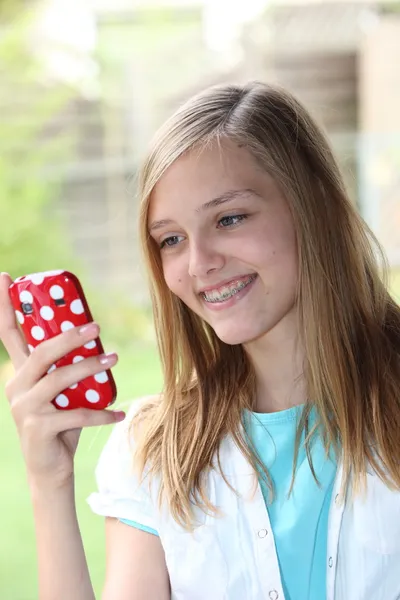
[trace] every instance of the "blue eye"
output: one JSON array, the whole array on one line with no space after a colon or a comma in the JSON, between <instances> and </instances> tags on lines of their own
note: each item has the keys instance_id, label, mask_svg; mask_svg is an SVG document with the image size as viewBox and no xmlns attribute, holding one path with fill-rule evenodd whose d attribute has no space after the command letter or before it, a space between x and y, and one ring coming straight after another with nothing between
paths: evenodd
<instances>
[{"instance_id":1,"label":"blue eye","mask_svg":"<svg viewBox=\"0 0 400 600\"><path fill-rule=\"evenodd\" d=\"M222 225L222 228L225 228L230 227L236 225L242 221L243 221L249 216L247 215L244 214L240 215L228 215L221 218L218 222L218 223Z\"/></svg>"},{"instance_id":2,"label":"blue eye","mask_svg":"<svg viewBox=\"0 0 400 600\"><path fill-rule=\"evenodd\" d=\"M160 249L162 249L165 247L172 247L176 245L176 243L172 243L175 241L176 242L180 236L170 236L162 241L160 244Z\"/></svg>"},{"instance_id":3,"label":"blue eye","mask_svg":"<svg viewBox=\"0 0 400 600\"><path fill-rule=\"evenodd\" d=\"M218 224L223 228L228 228L233 227L239 224L243 221L249 217L245 214L241 214L239 215L229 215L225 216L218 220ZM175 236L170 236L161 241L159 245L160 249L165 249L165 250L176 247L184 237L185 236L173 235Z\"/></svg>"}]
</instances>

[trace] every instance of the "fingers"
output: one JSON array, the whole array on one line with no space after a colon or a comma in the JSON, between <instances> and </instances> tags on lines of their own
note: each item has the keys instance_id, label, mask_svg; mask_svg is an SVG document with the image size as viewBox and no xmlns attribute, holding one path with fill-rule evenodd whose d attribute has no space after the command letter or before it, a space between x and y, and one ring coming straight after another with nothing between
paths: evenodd
<instances>
[{"instance_id":1,"label":"fingers","mask_svg":"<svg viewBox=\"0 0 400 600\"><path fill-rule=\"evenodd\" d=\"M57 369L39 381L35 386L24 393L18 393L11 389L14 382L8 383L9 387L6 392L9 399L14 420L19 428L28 422L30 428L34 430L38 426L37 419L59 412L55 408L51 402L55 397L70 386L90 376L112 367L119 360L115 352L105 355L91 357L80 362ZM76 426L68 426L69 421L66 419L66 425L57 432L64 431ZM80 408L72 411L62 411L62 414L80 412ZM76 427L90 426L91 421L87 426L85 421ZM100 410L84 409L90 412L103 412ZM101 424L104 422L95 420L92 425ZM60 424L63 422L55 421Z\"/></svg>"},{"instance_id":2,"label":"fingers","mask_svg":"<svg viewBox=\"0 0 400 600\"><path fill-rule=\"evenodd\" d=\"M47 416L48 420L48 433L55 435L62 431L112 424L123 420L126 416L123 411L101 410L95 410L80 408L68 411L59 411L55 410L52 414Z\"/></svg>"},{"instance_id":3,"label":"fingers","mask_svg":"<svg viewBox=\"0 0 400 600\"><path fill-rule=\"evenodd\" d=\"M53 406L53 411L46 414L32 413L26 416L22 419L16 419L16 424L19 431L21 439L29 442L28 446L37 448L55 438L61 433L73 430L77 430L81 431L83 428L97 426L112 424L123 420L126 415L123 411L101 410L94 410L83 408L76 409L69 411L58 411Z\"/></svg>"},{"instance_id":4,"label":"fingers","mask_svg":"<svg viewBox=\"0 0 400 600\"><path fill-rule=\"evenodd\" d=\"M74 364L58 368L45 377L41 378L33 388L28 387L25 391L21 391L21 386L18 386L18 379L21 374L6 385L6 394L10 402L15 422L23 421L27 414L38 413L42 414L45 408L49 412L53 412L54 408L51 402L57 396L66 389L72 385L90 376L105 370L109 369L116 364L118 357L116 353L109 354L91 357Z\"/></svg>"},{"instance_id":5,"label":"fingers","mask_svg":"<svg viewBox=\"0 0 400 600\"><path fill-rule=\"evenodd\" d=\"M29 350L21 332L17 325L14 309L11 303L8 290L12 282L11 277L6 273L0 273L0 338L3 343L6 350L9 355L15 369L18 370L26 361L29 356Z\"/></svg>"},{"instance_id":6,"label":"fingers","mask_svg":"<svg viewBox=\"0 0 400 600\"><path fill-rule=\"evenodd\" d=\"M80 328L74 328L45 341L38 345L32 353L29 360L22 365L14 380L14 386L18 388L19 392L32 388L47 372L52 365L72 351L97 338L99 334L99 326L95 323L91 323Z\"/></svg>"},{"instance_id":7,"label":"fingers","mask_svg":"<svg viewBox=\"0 0 400 600\"><path fill-rule=\"evenodd\" d=\"M74 364L55 369L47 376L39 380L32 390L31 400L36 406L49 404L56 396L72 385L77 383L90 376L111 368L116 364L118 357L116 353L110 353L86 359Z\"/></svg>"}]
</instances>

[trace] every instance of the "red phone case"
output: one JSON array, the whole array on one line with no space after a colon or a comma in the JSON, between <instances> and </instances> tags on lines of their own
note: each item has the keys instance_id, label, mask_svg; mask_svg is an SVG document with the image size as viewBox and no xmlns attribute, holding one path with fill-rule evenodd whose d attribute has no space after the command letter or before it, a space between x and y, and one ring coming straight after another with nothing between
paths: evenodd
<instances>
[{"instance_id":1,"label":"red phone case","mask_svg":"<svg viewBox=\"0 0 400 600\"><path fill-rule=\"evenodd\" d=\"M9 294L19 323L31 352L42 342L74 327L80 326L93 321L81 284L75 275L67 271L60 270L32 274L19 277L10 285ZM116 400L116 385L110 369L83 380L60 393L53 401L56 408L64 410L82 407L101 410L109 406ZM49 372L57 368L77 362L86 358L104 353L102 342L98 338L69 353L50 367Z\"/></svg>"}]
</instances>

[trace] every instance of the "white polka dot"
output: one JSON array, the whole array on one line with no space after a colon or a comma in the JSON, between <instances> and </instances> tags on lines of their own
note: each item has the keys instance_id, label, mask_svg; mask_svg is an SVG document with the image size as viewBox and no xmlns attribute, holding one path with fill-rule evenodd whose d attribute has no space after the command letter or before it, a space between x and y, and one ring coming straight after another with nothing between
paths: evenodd
<instances>
[{"instance_id":1,"label":"white polka dot","mask_svg":"<svg viewBox=\"0 0 400 600\"><path fill-rule=\"evenodd\" d=\"M64 291L62 287L58 285L53 285L50 289L50 296L55 300L60 299L64 297Z\"/></svg>"},{"instance_id":2,"label":"white polka dot","mask_svg":"<svg viewBox=\"0 0 400 600\"><path fill-rule=\"evenodd\" d=\"M81 314L84 312L84 308L82 303L80 299L75 299L71 304L70 308L71 312L77 315Z\"/></svg>"},{"instance_id":3,"label":"white polka dot","mask_svg":"<svg viewBox=\"0 0 400 600\"><path fill-rule=\"evenodd\" d=\"M93 339L93 341L91 341L85 344L84 347L87 349L94 349L96 347L96 343Z\"/></svg>"},{"instance_id":4,"label":"white polka dot","mask_svg":"<svg viewBox=\"0 0 400 600\"><path fill-rule=\"evenodd\" d=\"M46 271L45 275L48 276L59 275L63 273L63 271L61 270L53 270L49 271Z\"/></svg>"},{"instance_id":5,"label":"white polka dot","mask_svg":"<svg viewBox=\"0 0 400 600\"><path fill-rule=\"evenodd\" d=\"M100 397L99 393L96 391L92 389L90 389L86 391L85 396L88 401L92 403L95 403L99 401Z\"/></svg>"},{"instance_id":6,"label":"white polka dot","mask_svg":"<svg viewBox=\"0 0 400 600\"><path fill-rule=\"evenodd\" d=\"M28 344L28 348L31 354L34 350L34 347L32 345Z\"/></svg>"},{"instance_id":7,"label":"white polka dot","mask_svg":"<svg viewBox=\"0 0 400 600\"><path fill-rule=\"evenodd\" d=\"M29 291L25 290L23 291L21 291L19 296L21 303L30 303L30 305L33 301L33 297L31 293Z\"/></svg>"},{"instance_id":8,"label":"white polka dot","mask_svg":"<svg viewBox=\"0 0 400 600\"><path fill-rule=\"evenodd\" d=\"M39 341L43 340L45 336L45 332L44 331L41 327L37 326L33 326L31 330L31 334L33 338Z\"/></svg>"},{"instance_id":9,"label":"white polka dot","mask_svg":"<svg viewBox=\"0 0 400 600\"><path fill-rule=\"evenodd\" d=\"M59 394L55 399L55 402L58 406L63 407L63 408L68 406L69 404L69 400L67 396L63 394Z\"/></svg>"},{"instance_id":10,"label":"white polka dot","mask_svg":"<svg viewBox=\"0 0 400 600\"><path fill-rule=\"evenodd\" d=\"M49 374L56 369L56 365L54 364L48 369L47 373Z\"/></svg>"},{"instance_id":11,"label":"white polka dot","mask_svg":"<svg viewBox=\"0 0 400 600\"><path fill-rule=\"evenodd\" d=\"M36 285L40 285L44 280L44 275L42 274L36 273L38 274L32 274L30 278L32 282Z\"/></svg>"},{"instance_id":12,"label":"white polka dot","mask_svg":"<svg viewBox=\"0 0 400 600\"><path fill-rule=\"evenodd\" d=\"M68 387L70 387L70 389L76 389L78 387L78 383L76 383L74 384Z\"/></svg>"},{"instance_id":13,"label":"white polka dot","mask_svg":"<svg viewBox=\"0 0 400 600\"><path fill-rule=\"evenodd\" d=\"M40 314L42 318L48 321L52 320L54 317L54 312L52 308L48 306L42 306L40 310Z\"/></svg>"},{"instance_id":14,"label":"white polka dot","mask_svg":"<svg viewBox=\"0 0 400 600\"><path fill-rule=\"evenodd\" d=\"M17 319L20 324L23 324L24 322L24 314L17 310L15 312Z\"/></svg>"},{"instance_id":15,"label":"white polka dot","mask_svg":"<svg viewBox=\"0 0 400 600\"><path fill-rule=\"evenodd\" d=\"M106 372L107 371L103 371L99 373L98 373L94 376L95 380L99 383L104 383L108 381L108 376Z\"/></svg>"},{"instance_id":16,"label":"white polka dot","mask_svg":"<svg viewBox=\"0 0 400 600\"><path fill-rule=\"evenodd\" d=\"M85 357L78 355L73 358L73 363L77 363L85 359L83 358Z\"/></svg>"},{"instance_id":17,"label":"white polka dot","mask_svg":"<svg viewBox=\"0 0 400 600\"><path fill-rule=\"evenodd\" d=\"M74 328L74 324L72 322L68 321L65 321L61 323L61 330L64 332L73 328Z\"/></svg>"}]
</instances>

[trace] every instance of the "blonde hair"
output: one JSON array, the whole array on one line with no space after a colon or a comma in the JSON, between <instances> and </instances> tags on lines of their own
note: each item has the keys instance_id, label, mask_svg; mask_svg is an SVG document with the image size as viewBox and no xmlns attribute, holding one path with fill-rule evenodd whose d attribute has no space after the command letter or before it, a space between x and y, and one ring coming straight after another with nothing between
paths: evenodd
<instances>
[{"instance_id":1,"label":"blonde hair","mask_svg":"<svg viewBox=\"0 0 400 600\"><path fill-rule=\"evenodd\" d=\"M153 189L170 165L186 152L229 138L245 146L281 186L292 210L298 242L299 274L297 301L299 331L305 350L305 374L309 399L298 427L294 460L295 466L302 431L306 432L306 447L311 466L310 444L317 428L307 431L311 407L316 406L319 430L328 456L331 447L342 459L345 490L351 474L356 492L365 482L367 461L389 487L400 488L400 309L387 290L387 263L381 247L348 198L339 169L324 135L302 105L285 90L256 81L243 85L220 85L209 88L188 101L159 130L141 170L139 187L141 200L140 229L141 242L150 280L150 288L156 331L164 378L163 394L139 413L132 425L138 438L135 457L139 471L160 476L160 500L165 499L174 518L188 530L194 526L192 503L207 511L219 513L207 496L204 476L217 464L220 468L219 449L224 436L231 435L254 468L260 467L271 489L272 485L267 470L261 464L242 427L243 409L252 409L255 396L255 377L253 369L241 345L230 346L220 340L208 324L190 310L166 287L158 247L148 233L148 210Z\"/></svg>"}]
</instances>

